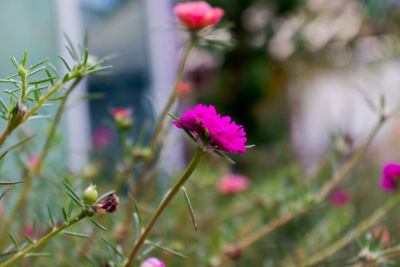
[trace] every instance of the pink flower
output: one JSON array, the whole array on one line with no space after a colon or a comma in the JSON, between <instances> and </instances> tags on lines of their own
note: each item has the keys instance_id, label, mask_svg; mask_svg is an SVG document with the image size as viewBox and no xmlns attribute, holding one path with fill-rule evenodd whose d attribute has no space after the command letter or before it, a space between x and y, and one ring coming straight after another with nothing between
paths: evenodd
<instances>
[{"instance_id":1,"label":"pink flower","mask_svg":"<svg viewBox=\"0 0 400 267\"><path fill-rule=\"evenodd\" d=\"M220 8L214 8L210 6L207 2L203 1L197 1L193 2L178 3L175 7L174 12L181 22L183 24L190 30L198 30L211 25L217 24L224 14L224 10Z\"/></svg>"},{"instance_id":2,"label":"pink flower","mask_svg":"<svg viewBox=\"0 0 400 267\"><path fill-rule=\"evenodd\" d=\"M385 248L389 247L390 243L390 234L387 227L384 225L377 225L372 229L373 237L376 239L380 237L380 240L382 244L382 247Z\"/></svg>"},{"instance_id":3,"label":"pink flower","mask_svg":"<svg viewBox=\"0 0 400 267\"><path fill-rule=\"evenodd\" d=\"M31 169L36 168L39 162L39 156L35 155L31 155L29 158L29 166Z\"/></svg>"},{"instance_id":4,"label":"pink flower","mask_svg":"<svg viewBox=\"0 0 400 267\"><path fill-rule=\"evenodd\" d=\"M149 258L144 261L140 264L140 267L165 267L165 264L161 261L158 259L154 257L150 257L152 258Z\"/></svg>"},{"instance_id":5,"label":"pink flower","mask_svg":"<svg viewBox=\"0 0 400 267\"><path fill-rule=\"evenodd\" d=\"M206 105L198 104L193 110L185 111L185 114L179 118L182 124L190 131L197 134L201 137L206 135L206 129L209 133L209 144L214 148L230 153L244 153L246 150L245 143L247 140L245 136L246 134L244 131L243 126L235 124L228 115L221 117L221 115L217 114L214 106L210 105L207 107ZM175 120L173 123L179 128L183 127Z\"/></svg>"},{"instance_id":6,"label":"pink flower","mask_svg":"<svg viewBox=\"0 0 400 267\"><path fill-rule=\"evenodd\" d=\"M29 225L29 226L25 228L23 232L24 234L25 235L32 239L38 238L39 239L41 235L40 230L41 229L37 228L37 237L34 237L34 230L33 225Z\"/></svg>"},{"instance_id":7,"label":"pink flower","mask_svg":"<svg viewBox=\"0 0 400 267\"><path fill-rule=\"evenodd\" d=\"M132 125L133 122L132 117L132 110L128 108L115 108L114 110L113 108L112 114L116 123L117 127L121 130L124 130L128 128Z\"/></svg>"},{"instance_id":8,"label":"pink flower","mask_svg":"<svg viewBox=\"0 0 400 267\"><path fill-rule=\"evenodd\" d=\"M0 203L0 219L2 217L3 213L3 206L1 202Z\"/></svg>"},{"instance_id":9,"label":"pink flower","mask_svg":"<svg viewBox=\"0 0 400 267\"><path fill-rule=\"evenodd\" d=\"M387 191L392 192L396 191L396 190L398 186L398 182L400 178L400 165L395 163L389 163L384 166L381 180L380 184L381 188Z\"/></svg>"},{"instance_id":10,"label":"pink flower","mask_svg":"<svg viewBox=\"0 0 400 267\"><path fill-rule=\"evenodd\" d=\"M192 92L193 88L193 87L192 83L188 82L182 82L178 84L177 90L177 94L180 95L186 95Z\"/></svg>"},{"instance_id":11,"label":"pink flower","mask_svg":"<svg viewBox=\"0 0 400 267\"><path fill-rule=\"evenodd\" d=\"M95 129L92 135L92 139L94 147L99 148L103 148L107 146L111 143L112 137L112 133L110 128L106 127L99 127Z\"/></svg>"},{"instance_id":12,"label":"pink flower","mask_svg":"<svg viewBox=\"0 0 400 267\"><path fill-rule=\"evenodd\" d=\"M348 202L349 201L349 197L347 191L343 189L337 188L339 189L335 189L330 195L330 198L329 198L332 205L339 207L345 206Z\"/></svg>"},{"instance_id":13,"label":"pink flower","mask_svg":"<svg viewBox=\"0 0 400 267\"><path fill-rule=\"evenodd\" d=\"M245 190L249 187L250 183L246 176L234 174L229 174L222 177L218 184L218 191L223 194L234 194L239 193Z\"/></svg>"}]
</instances>

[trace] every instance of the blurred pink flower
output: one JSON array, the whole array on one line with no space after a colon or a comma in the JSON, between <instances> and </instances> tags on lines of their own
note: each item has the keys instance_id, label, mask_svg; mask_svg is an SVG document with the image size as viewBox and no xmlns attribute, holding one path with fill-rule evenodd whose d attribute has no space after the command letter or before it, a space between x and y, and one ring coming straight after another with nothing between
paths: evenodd
<instances>
[{"instance_id":1,"label":"blurred pink flower","mask_svg":"<svg viewBox=\"0 0 400 267\"><path fill-rule=\"evenodd\" d=\"M193 87L192 83L188 82L182 82L178 84L177 90L177 94L180 95L185 95L189 94L193 91Z\"/></svg>"},{"instance_id":2,"label":"blurred pink flower","mask_svg":"<svg viewBox=\"0 0 400 267\"><path fill-rule=\"evenodd\" d=\"M185 114L179 118L183 125L190 131L199 134L200 136L204 136L207 129L209 133L209 144L215 148L230 153L244 153L246 150L245 143L247 140L245 136L246 134L244 131L243 126L235 124L229 116L220 117L222 115L217 114L214 106L210 105L207 107L206 105L198 104L193 110L185 111ZM177 121L172 122L179 128L183 128Z\"/></svg>"},{"instance_id":3,"label":"blurred pink flower","mask_svg":"<svg viewBox=\"0 0 400 267\"><path fill-rule=\"evenodd\" d=\"M375 239L380 237L383 249L389 247L390 243L390 234L387 227L384 225L376 225L372 230L373 236Z\"/></svg>"},{"instance_id":4,"label":"blurred pink flower","mask_svg":"<svg viewBox=\"0 0 400 267\"><path fill-rule=\"evenodd\" d=\"M31 155L29 158L29 166L31 169L36 168L39 162L39 156L35 155Z\"/></svg>"},{"instance_id":5,"label":"blurred pink flower","mask_svg":"<svg viewBox=\"0 0 400 267\"><path fill-rule=\"evenodd\" d=\"M383 169L382 176L380 184L381 188L385 190L390 192L394 192L397 188L398 186L398 182L400 178L400 165L396 163L389 163L385 165Z\"/></svg>"},{"instance_id":6,"label":"blurred pink flower","mask_svg":"<svg viewBox=\"0 0 400 267\"><path fill-rule=\"evenodd\" d=\"M34 232L33 225L30 225L23 230L23 234L27 236L32 239L37 238L39 239L41 235L41 233L39 227L37 229L37 237L34 237Z\"/></svg>"},{"instance_id":7,"label":"blurred pink flower","mask_svg":"<svg viewBox=\"0 0 400 267\"><path fill-rule=\"evenodd\" d=\"M132 116L132 110L128 108L115 108L114 110L113 108L112 114L116 123L117 127L121 130L122 129L123 130L128 128L132 125L133 121Z\"/></svg>"},{"instance_id":8,"label":"blurred pink flower","mask_svg":"<svg viewBox=\"0 0 400 267\"><path fill-rule=\"evenodd\" d=\"M218 187L218 191L223 194L234 194L239 193L246 190L249 186L250 182L247 177L243 176L244 175L233 174L230 174L223 176L220 180L217 187Z\"/></svg>"},{"instance_id":9,"label":"blurred pink flower","mask_svg":"<svg viewBox=\"0 0 400 267\"><path fill-rule=\"evenodd\" d=\"M0 219L2 217L4 209L2 204L0 201Z\"/></svg>"},{"instance_id":10,"label":"blurred pink flower","mask_svg":"<svg viewBox=\"0 0 400 267\"><path fill-rule=\"evenodd\" d=\"M179 3L174 7L174 12L181 22L183 24L190 30L197 30L218 23L224 14L224 10L220 8L214 8L204 1L196 1L192 2Z\"/></svg>"},{"instance_id":11,"label":"blurred pink flower","mask_svg":"<svg viewBox=\"0 0 400 267\"><path fill-rule=\"evenodd\" d=\"M349 200L349 196L346 190L338 188L339 189L335 189L330 195L329 199L332 205L339 207L345 206L348 202Z\"/></svg>"},{"instance_id":12,"label":"blurred pink flower","mask_svg":"<svg viewBox=\"0 0 400 267\"><path fill-rule=\"evenodd\" d=\"M102 126L95 129L92 135L92 139L94 147L99 148L103 148L107 146L111 143L112 138L112 134L111 129L107 127Z\"/></svg>"},{"instance_id":13,"label":"blurred pink flower","mask_svg":"<svg viewBox=\"0 0 400 267\"><path fill-rule=\"evenodd\" d=\"M165 267L165 264L157 258L153 257L152 257L150 258L149 258L144 261L140 264L140 267Z\"/></svg>"}]
</instances>

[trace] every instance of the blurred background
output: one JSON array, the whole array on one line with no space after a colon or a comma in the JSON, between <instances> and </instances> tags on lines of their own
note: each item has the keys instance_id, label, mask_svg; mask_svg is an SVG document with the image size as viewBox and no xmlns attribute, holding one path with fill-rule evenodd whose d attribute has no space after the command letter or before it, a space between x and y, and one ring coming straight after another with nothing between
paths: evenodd
<instances>
[{"instance_id":1,"label":"blurred background","mask_svg":"<svg viewBox=\"0 0 400 267\"><path fill-rule=\"evenodd\" d=\"M274 160L266 161L259 154L265 149L272 158L294 155L306 169L312 170L321 157L331 148L334 134L350 135L356 144L374 123L374 112L367 104L373 100L377 105L381 94L386 96L389 108L399 102L398 91L400 83L398 53L399 46L398 29L400 1L391 0L341 0L337 1L313 0L304 1L288 0L231 1L215 0L209 3L227 11L223 21L234 23L233 29L220 36L234 40L235 46L227 51L199 47L192 55L185 78L194 90L180 102L180 111L197 103L214 104L221 114L231 114L234 120L244 125L250 142L261 148L245 159L253 164L277 164ZM176 22L171 10L175 1L105 0L16 1L6 0L0 30L1 36L6 36L0 46L0 59L6 63L10 55L21 56L25 49L29 50L32 62L48 57L53 64L62 67L54 55L64 54L65 33L76 43L81 42L86 29L89 33L89 50L93 56L111 58L110 62L114 67L109 75L89 79L77 94L93 93L93 100L76 104L70 109L66 123L69 143L69 152L72 169L79 170L87 161L92 137L107 134L115 138L115 133L110 127L110 110L115 107L130 107L135 111L135 129L140 129L146 123L151 127L165 101L176 73L177 60L185 43L185 34L176 30ZM382 135L378 150L391 147L396 140L392 135L400 130L393 126ZM12 68L11 61L0 70L2 76L10 75ZM377 162L393 157L391 153L381 153ZM177 153L175 162L178 166L182 160ZM111 145L110 153L116 149Z\"/></svg>"},{"instance_id":2,"label":"blurred background","mask_svg":"<svg viewBox=\"0 0 400 267\"><path fill-rule=\"evenodd\" d=\"M267 180L271 184L256 189L253 193L279 199L282 192L274 191L282 177L288 178L290 185L297 183L290 178L314 173L326 159L334 167L331 158L337 151L345 155L361 144L378 118L376 110L384 96L387 111L397 113L400 102L400 63L399 59L400 39L400 0L209 0L210 4L225 9L224 22L231 22L234 26L231 30L221 33L221 38L231 39L235 45L227 50L198 47L191 56L184 79L192 90L180 100L174 113L179 114L198 103L215 105L220 114L228 114L246 129L249 144L256 144L256 148L241 156L233 157L238 163L231 171L246 174L254 183ZM176 1L164 0L3 0L0 12L0 60L2 64L0 75L5 78L12 73L11 55L21 58L27 48L30 63L46 58L60 69L64 68L54 55L66 55L64 32L76 43L81 43L86 29L89 33L89 53L97 58L110 57L110 64L115 67L106 75L89 78L77 92L69 107L63 130L67 139L61 141L68 156L70 170L79 171L94 158L111 159L118 151L118 140L110 112L115 107L133 108L136 133L145 125L150 131L166 100L176 74L177 65L187 38L185 33L178 31L172 9ZM368 213L368 203L364 203L365 195L378 200L383 198L376 188L380 176L379 169L382 162L399 160L400 123L393 119L379 134L368 153L368 168L363 166L354 173L365 178L348 186L351 201L359 206L346 219L346 227L351 223L349 217ZM186 143L171 137L164 155L169 155L164 169L167 173L180 169L187 153ZM215 178L216 174L205 167L203 176ZM90 101L82 101L82 96L90 94ZM52 160L66 156L54 153ZM42 130L43 122L37 122L37 128ZM271 242L260 248L271 247ZM172 130L173 136L179 132Z\"/></svg>"}]
</instances>

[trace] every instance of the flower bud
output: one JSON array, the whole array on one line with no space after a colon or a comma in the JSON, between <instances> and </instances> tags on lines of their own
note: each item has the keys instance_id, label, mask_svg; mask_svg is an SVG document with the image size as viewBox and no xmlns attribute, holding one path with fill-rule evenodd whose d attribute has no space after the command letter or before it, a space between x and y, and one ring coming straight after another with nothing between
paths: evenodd
<instances>
[{"instance_id":1,"label":"flower bud","mask_svg":"<svg viewBox=\"0 0 400 267\"><path fill-rule=\"evenodd\" d=\"M86 205L90 205L96 202L98 195L98 191L97 193L96 186L94 185L89 185L91 186L87 187L83 194L83 200Z\"/></svg>"},{"instance_id":2,"label":"flower bud","mask_svg":"<svg viewBox=\"0 0 400 267\"><path fill-rule=\"evenodd\" d=\"M127 108L115 108L112 112L116 125L118 129L123 131L128 129L132 126L133 122L132 115L132 110Z\"/></svg>"},{"instance_id":3,"label":"flower bud","mask_svg":"<svg viewBox=\"0 0 400 267\"><path fill-rule=\"evenodd\" d=\"M11 131L15 129L22 121L24 117L26 112L26 108L22 102L18 102L11 112L11 115L8 128L9 128L9 131Z\"/></svg>"}]
</instances>

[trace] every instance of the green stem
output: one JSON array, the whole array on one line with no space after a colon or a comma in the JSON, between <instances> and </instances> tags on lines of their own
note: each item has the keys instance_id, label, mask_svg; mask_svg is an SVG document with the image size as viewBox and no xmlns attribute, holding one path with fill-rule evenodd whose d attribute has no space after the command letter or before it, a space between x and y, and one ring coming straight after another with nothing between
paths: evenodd
<instances>
[{"instance_id":1,"label":"green stem","mask_svg":"<svg viewBox=\"0 0 400 267\"><path fill-rule=\"evenodd\" d=\"M22 258L28 253L34 249L41 246L63 230L69 227L85 218L86 216L84 212L82 212L82 213L65 223L59 227L54 229L49 233L33 244L30 245L21 251L17 253L11 258L5 262L1 264L0 263L0 267L4 267L8 266L13 263Z\"/></svg>"},{"instance_id":2,"label":"green stem","mask_svg":"<svg viewBox=\"0 0 400 267\"><path fill-rule=\"evenodd\" d=\"M2 230L2 234L0 238L0 244L1 246L6 239L6 234L10 229L16 215L25 202L31 187L32 181L39 172L43 162L50 149L52 143L54 138L57 127L60 123L67 99L70 94L75 87L80 82L81 78L76 78L69 88L64 98L62 99L57 111L54 121L53 121L45 142L45 144L39 156L37 165L32 169L28 173L24 183L22 191L19 195L16 204L8 217Z\"/></svg>"},{"instance_id":3,"label":"green stem","mask_svg":"<svg viewBox=\"0 0 400 267\"><path fill-rule=\"evenodd\" d=\"M326 249L316 254L301 264L301 266L311 266L316 264L320 262L330 256L331 256L341 249L347 245L357 237L374 225L381 219L385 216L387 212L391 210L396 205L400 202L400 192L394 197L390 198L383 206L378 209L368 218L362 222L355 228L332 245Z\"/></svg>"},{"instance_id":4,"label":"green stem","mask_svg":"<svg viewBox=\"0 0 400 267\"><path fill-rule=\"evenodd\" d=\"M192 34L191 39L189 44L186 49L179 67L178 71L177 76L174 83L173 88L166 105L164 108L156 125L154 133L150 142L150 156L147 160L140 175L135 192L137 194L141 189L145 183L149 172L152 166L159 140L163 131L164 127L165 120L168 112L169 112L177 97L177 89L179 84L182 80L185 67L191 51L195 46L199 38Z\"/></svg>"},{"instance_id":5,"label":"green stem","mask_svg":"<svg viewBox=\"0 0 400 267\"><path fill-rule=\"evenodd\" d=\"M290 222L295 218L309 211L315 204L319 203L325 199L329 194L347 175L354 167L358 162L369 146L374 138L382 127L382 126L387 119L387 116L381 115L376 125L373 129L364 143L350 159L350 160L346 162L336 175L335 175L316 193L314 198L316 201L310 204L308 204L297 210L291 213L283 215L273 220L269 223L261 228L255 233L246 237L241 241L238 244L229 246L232 251L241 251L255 243L261 239L264 238L277 229L285 225ZM229 251L227 254L229 255Z\"/></svg>"},{"instance_id":6,"label":"green stem","mask_svg":"<svg viewBox=\"0 0 400 267\"><path fill-rule=\"evenodd\" d=\"M146 239L150 233L153 227L163 212L181 188L189 178L198 165L205 154L205 153L202 149L198 147L192 160L186 170L182 176L174 186L168 193L164 198L148 224L142 233L139 239L132 250L129 256L128 261L125 265L125 267L130 267L137 256Z\"/></svg>"}]
</instances>

